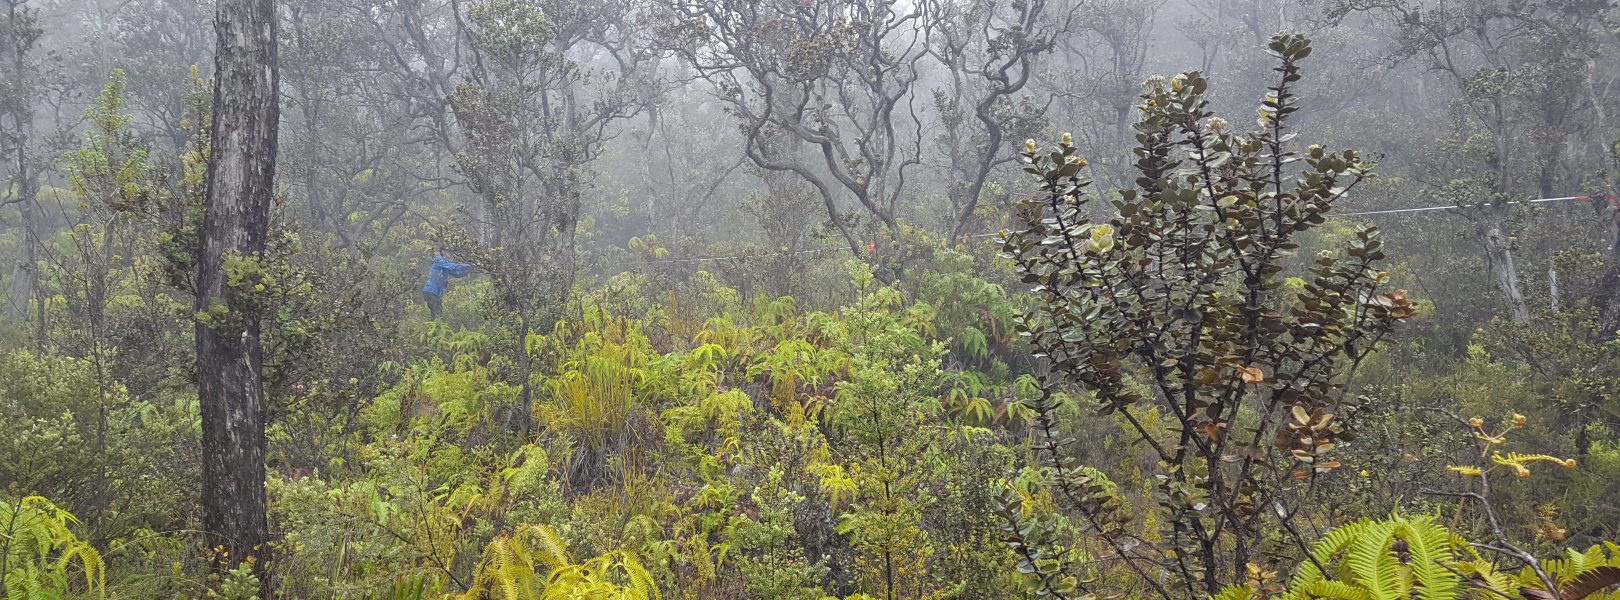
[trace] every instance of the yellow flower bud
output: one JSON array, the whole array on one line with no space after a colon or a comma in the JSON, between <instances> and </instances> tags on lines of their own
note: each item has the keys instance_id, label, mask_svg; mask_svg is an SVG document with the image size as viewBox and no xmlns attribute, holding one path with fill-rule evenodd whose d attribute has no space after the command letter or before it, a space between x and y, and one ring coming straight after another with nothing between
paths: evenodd
<instances>
[{"instance_id":1,"label":"yellow flower bud","mask_svg":"<svg viewBox=\"0 0 1620 600\"><path fill-rule=\"evenodd\" d=\"M1477 417L1469 419L1469 425L1476 429L1482 428L1483 424L1483 420Z\"/></svg>"},{"instance_id":2,"label":"yellow flower bud","mask_svg":"<svg viewBox=\"0 0 1620 600\"><path fill-rule=\"evenodd\" d=\"M1025 143L1025 150L1026 154L1033 154L1037 151L1037 146L1035 140L1031 139L1027 139Z\"/></svg>"},{"instance_id":3,"label":"yellow flower bud","mask_svg":"<svg viewBox=\"0 0 1620 600\"><path fill-rule=\"evenodd\" d=\"M1064 132L1061 137L1061 143L1064 145L1072 145L1073 141L1072 134L1068 132Z\"/></svg>"},{"instance_id":4,"label":"yellow flower bud","mask_svg":"<svg viewBox=\"0 0 1620 600\"><path fill-rule=\"evenodd\" d=\"M1093 253L1104 253L1111 249L1115 244L1113 226L1105 224L1099 224L1090 229L1090 239L1086 244L1087 250Z\"/></svg>"},{"instance_id":5,"label":"yellow flower bud","mask_svg":"<svg viewBox=\"0 0 1620 600\"><path fill-rule=\"evenodd\" d=\"M1516 426L1521 426L1526 424L1527 419L1523 414L1514 413L1512 416L1512 423Z\"/></svg>"}]
</instances>

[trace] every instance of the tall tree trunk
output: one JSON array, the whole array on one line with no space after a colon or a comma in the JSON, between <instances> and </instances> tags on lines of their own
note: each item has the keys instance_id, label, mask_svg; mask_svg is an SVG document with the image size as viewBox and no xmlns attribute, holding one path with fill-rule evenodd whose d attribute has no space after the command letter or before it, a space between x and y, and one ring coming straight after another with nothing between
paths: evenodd
<instances>
[{"instance_id":1,"label":"tall tree trunk","mask_svg":"<svg viewBox=\"0 0 1620 600\"><path fill-rule=\"evenodd\" d=\"M1480 240L1484 247L1488 265L1509 305L1514 321L1526 321L1530 319L1530 311L1521 288L1512 251L1499 224L1493 221L1480 224Z\"/></svg>"},{"instance_id":2,"label":"tall tree trunk","mask_svg":"<svg viewBox=\"0 0 1620 600\"><path fill-rule=\"evenodd\" d=\"M1594 295L1594 305L1598 312L1599 340L1608 341L1620 337L1620 214L1611 214L1611 225L1615 233L1608 258L1609 264L1600 280Z\"/></svg>"},{"instance_id":3,"label":"tall tree trunk","mask_svg":"<svg viewBox=\"0 0 1620 600\"><path fill-rule=\"evenodd\" d=\"M1552 312L1558 312L1562 311L1561 304L1558 274L1555 263L1548 266L1549 305Z\"/></svg>"},{"instance_id":4,"label":"tall tree trunk","mask_svg":"<svg viewBox=\"0 0 1620 600\"><path fill-rule=\"evenodd\" d=\"M19 137L17 148L16 184L18 206L21 219L22 239L20 260L14 272L12 288L10 292L8 317L18 320L31 319L28 310L31 303L37 312L33 317L35 350L44 353L48 342L46 305L43 286L39 272L39 228L37 213L37 182L29 167L26 144L27 134L23 133Z\"/></svg>"},{"instance_id":5,"label":"tall tree trunk","mask_svg":"<svg viewBox=\"0 0 1620 600\"><path fill-rule=\"evenodd\" d=\"M46 305L43 283L40 276L38 251L40 244L39 231L35 210L37 206L37 183L24 165L20 167L20 209L23 231L23 264L20 270L25 278L23 285L24 298L22 302L25 314L28 298L32 298L34 307L37 312L35 320L35 340L37 353L45 353L48 342ZM19 164L26 164L26 151L19 145Z\"/></svg>"},{"instance_id":6,"label":"tall tree trunk","mask_svg":"<svg viewBox=\"0 0 1620 600\"><path fill-rule=\"evenodd\" d=\"M33 124L32 100L29 94L27 56L38 40L37 13L24 6L27 0L10 0L6 2L5 52L10 58L11 93L9 98L0 98L0 108L9 109L13 127L9 134L14 143L15 170L13 180L23 228L21 263L15 271L9 305L12 319L26 319L30 298L38 309L35 340L37 351L44 352L47 342L46 318L44 295L39 275L37 250L39 243L36 213L38 185L29 154Z\"/></svg>"},{"instance_id":7,"label":"tall tree trunk","mask_svg":"<svg viewBox=\"0 0 1620 600\"><path fill-rule=\"evenodd\" d=\"M239 296L252 291L229 288L224 267L227 260L253 257L265 250L273 190L279 119L276 20L275 0L218 0L216 18L215 83L206 204L198 276L196 307L200 313L221 305L229 309L229 315L199 323L196 328L198 373L203 432L202 497L205 527L229 552L218 563L231 566L252 555L261 580L261 596L270 597L271 582L264 568L270 554L265 492L265 404L261 380L260 314Z\"/></svg>"}]
</instances>

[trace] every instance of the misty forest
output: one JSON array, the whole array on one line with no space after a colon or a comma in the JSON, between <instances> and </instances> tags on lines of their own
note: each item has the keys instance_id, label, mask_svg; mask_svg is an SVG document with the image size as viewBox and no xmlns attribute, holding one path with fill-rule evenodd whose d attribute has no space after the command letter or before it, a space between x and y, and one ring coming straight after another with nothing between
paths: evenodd
<instances>
[{"instance_id":1,"label":"misty forest","mask_svg":"<svg viewBox=\"0 0 1620 600\"><path fill-rule=\"evenodd\" d=\"M1616 0L0 0L0 599L680 600L1617 600L1620 596L1620 8Z\"/></svg>"}]
</instances>

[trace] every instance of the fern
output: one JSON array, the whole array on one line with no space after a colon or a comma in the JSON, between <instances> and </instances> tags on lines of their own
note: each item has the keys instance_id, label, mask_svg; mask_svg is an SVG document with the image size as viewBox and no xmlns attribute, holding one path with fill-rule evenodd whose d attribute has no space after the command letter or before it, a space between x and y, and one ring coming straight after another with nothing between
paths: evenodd
<instances>
[{"instance_id":1,"label":"fern","mask_svg":"<svg viewBox=\"0 0 1620 600\"><path fill-rule=\"evenodd\" d=\"M554 600L584 598L608 600L661 600L662 596L651 577L635 555L626 551L615 551L576 564L565 543L555 530L545 525L525 525L516 532L498 537L491 542L479 564L472 586L461 596L465 600Z\"/></svg>"},{"instance_id":2,"label":"fern","mask_svg":"<svg viewBox=\"0 0 1620 600\"><path fill-rule=\"evenodd\" d=\"M1278 597L1284 600L1453 600L1491 598L1502 600L1595 600L1612 598L1603 591L1620 585L1620 545L1609 543L1580 552L1568 549L1564 558L1544 561L1540 566L1560 586L1556 592L1548 591L1533 568L1525 568L1515 576L1503 573L1477 553L1469 543L1428 518L1396 515L1381 521L1362 520L1333 529L1313 546L1311 560L1301 565L1281 596L1259 594L1254 583L1228 587L1211 600L1252 600L1263 597ZM1516 455L1508 461L1526 459Z\"/></svg>"},{"instance_id":3,"label":"fern","mask_svg":"<svg viewBox=\"0 0 1620 600\"><path fill-rule=\"evenodd\" d=\"M0 501L0 553L4 570L0 572L0 589L8 599L60 598L71 587L69 574L76 567L81 574L84 588L98 597L105 597L105 564L100 554L86 542L79 540L69 528L79 522L72 514L40 496L28 496L15 503Z\"/></svg>"},{"instance_id":4,"label":"fern","mask_svg":"<svg viewBox=\"0 0 1620 600\"><path fill-rule=\"evenodd\" d=\"M985 333L976 327L967 326L962 332L961 346L967 356L978 358L985 358L988 354L988 339Z\"/></svg>"},{"instance_id":5,"label":"fern","mask_svg":"<svg viewBox=\"0 0 1620 600\"><path fill-rule=\"evenodd\" d=\"M1253 600L1256 596L1256 590L1251 585L1231 585L1222 590L1222 592L1212 597L1211 600Z\"/></svg>"},{"instance_id":6,"label":"fern","mask_svg":"<svg viewBox=\"0 0 1620 600\"><path fill-rule=\"evenodd\" d=\"M419 574L403 574L396 575L387 598L391 600L427 600L441 597L443 584L439 579Z\"/></svg>"},{"instance_id":7,"label":"fern","mask_svg":"<svg viewBox=\"0 0 1620 600\"><path fill-rule=\"evenodd\" d=\"M1396 524L1390 521L1374 522L1353 542L1345 558L1349 571L1347 579L1357 582L1371 594L1370 598L1378 600L1394 599L1404 592L1397 561L1391 549L1395 541Z\"/></svg>"},{"instance_id":8,"label":"fern","mask_svg":"<svg viewBox=\"0 0 1620 600\"><path fill-rule=\"evenodd\" d=\"M1414 520L1402 523L1398 526L1400 537L1406 541L1410 556L1406 562L1412 570L1417 598L1424 600L1457 600L1462 590L1463 584L1447 566L1456 559L1449 542L1451 537L1448 531L1428 520Z\"/></svg>"},{"instance_id":9,"label":"fern","mask_svg":"<svg viewBox=\"0 0 1620 600\"><path fill-rule=\"evenodd\" d=\"M548 526L541 525L527 528L537 543L537 556L546 564L554 568L558 568L571 564L573 560L567 549L566 544L556 532Z\"/></svg>"},{"instance_id":10,"label":"fern","mask_svg":"<svg viewBox=\"0 0 1620 600\"><path fill-rule=\"evenodd\" d=\"M1600 595L1605 589L1620 586L1620 544L1606 543L1601 545L1594 545L1584 552L1566 548L1566 558L1543 561L1540 566L1554 581L1559 588L1557 595L1549 592L1533 569L1525 568L1517 576L1516 583L1526 600L1581 600L1587 598L1605 598L1609 595Z\"/></svg>"},{"instance_id":11,"label":"fern","mask_svg":"<svg viewBox=\"0 0 1620 600\"><path fill-rule=\"evenodd\" d=\"M1505 455L1498 453L1493 453L1491 457L1492 462L1498 465L1511 468L1518 477L1528 477L1530 473L1527 464L1535 462L1550 462L1568 468L1573 468L1577 465L1574 460L1560 458L1542 454L1522 454L1514 452L1510 452Z\"/></svg>"},{"instance_id":12,"label":"fern","mask_svg":"<svg viewBox=\"0 0 1620 600\"><path fill-rule=\"evenodd\" d=\"M1320 580L1313 583L1303 589L1305 597L1338 600L1381 600L1394 597L1377 595L1363 588L1339 581Z\"/></svg>"},{"instance_id":13,"label":"fern","mask_svg":"<svg viewBox=\"0 0 1620 600\"><path fill-rule=\"evenodd\" d=\"M1313 560L1302 564L1289 584L1284 600L1332 599L1337 600L1459 600L1466 583L1451 564L1456 561L1458 547L1467 547L1430 518L1395 515L1386 520L1374 521L1365 519L1336 528L1316 543L1311 552ZM1251 588L1233 588L1216 597L1220 600L1245 600L1255 596ZM1318 564L1330 572L1324 574Z\"/></svg>"},{"instance_id":14,"label":"fern","mask_svg":"<svg viewBox=\"0 0 1620 600\"><path fill-rule=\"evenodd\" d=\"M661 595L650 575L640 563L633 553L622 553L621 558L623 568L628 582L626 586L626 597L636 600L655 600L660 599Z\"/></svg>"},{"instance_id":15,"label":"fern","mask_svg":"<svg viewBox=\"0 0 1620 600\"><path fill-rule=\"evenodd\" d=\"M1492 590L1509 590L1515 587L1515 578L1496 569L1494 565L1489 561L1474 555L1470 560L1454 563L1451 567L1474 581L1476 587Z\"/></svg>"}]
</instances>

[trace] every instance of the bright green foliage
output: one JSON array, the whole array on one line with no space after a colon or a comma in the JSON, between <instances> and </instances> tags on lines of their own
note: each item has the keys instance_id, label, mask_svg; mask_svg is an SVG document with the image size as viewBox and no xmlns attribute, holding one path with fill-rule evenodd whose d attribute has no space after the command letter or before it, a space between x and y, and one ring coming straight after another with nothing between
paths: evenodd
<instances>
[{"instance_id":1,"label":"bright green foliage","mask_svg":"<svg viewBox=\"0 0 1620 600\"><path fill-rule=\"evenodd\" d=\"M1265 598L1284 600L1482 600L1487 598L1537 600L1560 598L1564 600L1605 599L1616 597L1602 591L1620 584L1620 546L1613 544L1594 546L1584 553L1566 548L1566 559L1542 561L1540 565L1559 587L1558 595L1549 594L1539 575L1527 566L1516 575L1502 574L1494 563L1482 557L1472 544L1427 517L1394 516L1383 520L1361 520L1335 528L1315 544L1308 559L1285 584L1273 581L1271 575L1251 568L1256 580L1224 589L1214 600L1255 600Z\"/></svg>"},{"instance_id":2,"label":"bright green foliage","mask_svg":"<svg viewBox=\"0 0 1620 600\"><path fill-rule=\"evenodd\" d=\"M14 350L0 355L0 439L0 497L45 496L86 521L81 532L86 538L102 539L122 530L165 527L167 513L184 494L180 487L195 485L183 468L188 452L199 436L195 402L184 397L135 400L121 385L112 384L91 360Z\"/></svg>"},{"instance_id":3,"label":"bright green foliage","mask_svg":"<svg viewBox=\"0 0 1620 600\"><path fill-rule=\"evenodd\" d=\"M856 298L838 311L804 312L789 301L760 302L751 313L691 314L652 302L643 319L593 308L524 344L535 370L533 411L540 433L529 440L501 433L519 393L500 376L513 365L502 328L459 329L440 323L426 323L417 338L431 353L410 363L385 366L399 381L359 411L364 430L346 442L358 450L312 475L271 484L284 537L278 569L297 576L300 594L387 593L404 575L442 586L447 593L558 590L546 581L575 580L592 594L595 575L608 572L611 585L627 587L630 555L667 596L687 599L742 597L819 600L830 595L912 593L935 598L977 589L1003 599L1020 585L1002 569L1008 556L996 539L985 481L1009 468L1015 451L990 418L958 423L948 417L941 400L949 387L971 388L981 398L1016 394L1006 374L980 373L947 381L940 360L951 332L939 330L932 304L914 301L855 266ZM557 547L602 560L577 563L558 557ZM524 527L555 523L545 534Z\"/></svg>"},{"instance_id":4,"label":"bright green foliage","mask_svg":"<svg viewBox=\"0 0 1620 600\"><path fill-rule=\"evenodd\" d=\"M637 375L645 369L649 352L638 344L635 332L626 333L624 339L611 338L614 327L609 324L600 330L585 334L573 348L569 348L558 375L548 380L546 387L552 397L552 402L542 404L538 410L540 422L547 424L568 435L580 450L592 453L602 453L611 445L622 443L626 423L635 404Z\"/></svg>"},{"instance_id":5,"label":"bright green foliage","mask_svg":"<svg viewBox=\"0 0 1620 600\"><path fill-rule=\"evenodd\" d=\"M385 394L381 402L370 407L374 424L382 427L384 418L402 429L407 428L414 418L426 416L442 419L446 425L452 425L464 432L480 424L494 422L498 409L514 405L517 392L516 388L497 379L495 367L482 351L483 336L475 332L459 332L443 344L453 354L452 365L436 359L419 364L405 375L403 385Z\"/></svg>"},{"instance_id":6,"label":"bright green foliage","mask_svg":"<svg viewBox=\"0 0 1620 600\"><path fill-rule=\"evenodd\" d=\"M45 493L54 496L67 490L56 485L82 483L83 477L75 470L86 469L94 459L83 442L93 425L88 418L98 391L94 367L85 361L18 351L0 357L0 411L7 416L0 422L0 480L9 485L22 486L25 493Z\"/></svg>"},{"instance_id":7,"label":"bright green foliage","mask_svg":"<svg viewBox=\"0 0 1620 600\"><path fill-rule=\"evenodd\" d=\"M706 431L711 431L720 438L720 457L739 450L742 444L740 429L742 417L754 411L754 400L746 394L737 390L729 390L707 396L696 405L682 405L664 411L660 416L674 436L680 438Z\"/></svg>"},{"instance_id":8,"label":"bright green foliage","mask_svg":"<svg viewBox=\"0 0 1620 600\"><path fill-rule=\"evenodd\" d=\"M110 321L122 314L139 313L139 278L136 270L119 268L135 245L132 215L145 213L161 194L157 170L148 163L148 151L132 125L133 119L125 105L126 83L123 72L116 70L96 100L85 112L89 123L80 148L62 157L77 209L65 214L73 226L57 238L52 260L47 262L51 282L62 296L65 317L60 329L69 352L92 358L104 368L113 358L107 329Z\"/></svg>"},{"instance_id":9,"label":"bright green foliage","mask_svg":"<svg viewBox=\"0 0 1620 600\"><path fill-rule=\"evenodd\" d=\"M1407 518L1398 516L1386 521L1360 521L1335 529L1312 549L1312 562L1305 564L1289 585L1299 597L1321 596L1370 599L1421 598L1425 600L1455 600L1464 589L1462 579L1447 568L1466 545L1428 518ZM1316 564L1328 565L1336 563L1329 573L1323 573Z\"/></svg>"},{"instance_id":10,"label":"bright green foliage","mask_svg":"<svg viewBox=\"0 0 1620 600\"><path fill-rule=\"evenodd\" d=\"M705 483L687 506L695 513L676 524L677 536L651 554L692 573L680 589L701 598L705 589L723 589L727 567L739 572L753 597L820 599L819 583L839 556L808 556L786 548L814 542L806 536L836 536L853 551L861 590L924 590L931 594L971 588L965 576L995 578L982 570L1002 557L998 551L985 552L992 525L959 503L984 489L967 479L957 484L948 453L989 446L989 432L971 427L932 427L944 414L938 397L943 375L937 362L944 345L932 337L936 312L928 305L907 302L897 290L877 284L868 267L853 265L858 300L836 313L799 314L779 302L766 307L767 326L741 330L729 319L711 320L693 351L673 357L681 367L652 378L685 382L664 393L687 400L662 413L668 444L681 449ZM805 530L803 514L822 514L836 523L830 531ZM771 465L759 475L742 477L752 492L724 474ZM953 482L942 499L927 487L929 480ZM762 391L752 398L737 387ZM944 529L928 524L938 518Z\"/></svg>"},{"instance_id":11,"label":"bright green foliage","mask_svg":"<svg viewBox=\"0 0 1620 600\"><path fill-rule=\"evenodd\" d=\"M1567 547L1564 558L1541 561L1540 566L1558 587L1557 597L1566 600L1579 600L1586 598L1593 600L1614 600L1620 597L1620 544L1607 542L1588 548L1584 553ZM1521 569L1516 578L1516 584L1528 600L1542 600L1556 597L1546 593L1542 579L1531 569Z\"/></svg>"},{"instance_id":12,"label":"bright green foliage","mask_svg":"<svg viewBox=\"0 0 1620 600\"><path fill-rule=\"evenodd\" d=\"M218 581L208 589L206 596L209 600L253 600L259 597L260 583L258 576L253 573L253 565L249 562L245 562L214 576Z\"/></svg>"},{"instance_id":13,"label":"bright green foliage","mask_svg":"<svg viewBox=\"0 0 1620 600\"><path fill-rule=\"evenodd\" d=\"M651 577L633 553L618 550L577 564L559 535L547 525L526 525L514 533L496 537L486 550L470 589L462 597L467 600L499 599L518 600L658 600L663 598Z\"/></svg>"},{"instance_id":14,"label":"bright green foliage","mask_svg":"<svg viewBox=\"0 0 1620 600\"><path fill-rule=\"evenodd\" d=\"M88 543L77 538L69 526L79 523L74 516L41 496L27 496L15 502L0 500L0 589L8 599L25 600L54 600L62 598L72 590L83 590L97 597L105 597L106 568L101 555Z\"/></svg>"},{"instance_id":15,"label":"bright green foliage","mask_svg":"<svg viewBox=\"0 0 1620 600\"><path fill-rule=\"evenodd\" d=\"M86 134L83 148L66 156L70 188L81 197L80 211L142 212L157 192L147 162L147 151L139 145L131 128L132 116L125 112L126 77L122 71L115 70L107 85L87 113L92 126Z\"/></svg>"}]
</instances>

